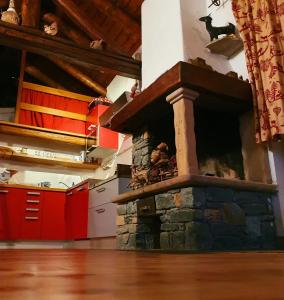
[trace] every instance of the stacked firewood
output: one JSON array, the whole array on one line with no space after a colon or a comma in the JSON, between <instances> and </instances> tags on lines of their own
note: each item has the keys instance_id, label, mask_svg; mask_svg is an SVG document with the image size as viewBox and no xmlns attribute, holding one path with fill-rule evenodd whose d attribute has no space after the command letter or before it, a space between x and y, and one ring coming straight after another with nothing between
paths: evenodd
<instances>
[{"instance_id":1,"label":"stacked firewood","mask_svg":"<svg viewBox=\"0 0 284 300\"><path fill-rule=\"evenodd\" d=\"M151 152L151 164L149 168L137 168L136 166L132 166L132 178L129 186L133 189L137 189L147 185L159 182L168 179L172 178L177 176L177 169L176 156L169 157L168 152L168 145L165 143L161 143Z\"/></svg>"}]
</instances>

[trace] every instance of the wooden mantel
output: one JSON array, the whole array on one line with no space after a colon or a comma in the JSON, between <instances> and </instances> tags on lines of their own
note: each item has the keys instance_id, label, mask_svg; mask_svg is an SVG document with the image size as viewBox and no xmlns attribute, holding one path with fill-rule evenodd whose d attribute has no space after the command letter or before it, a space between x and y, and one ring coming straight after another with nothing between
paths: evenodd
<instances>
[{"instance_id":1,"label":"wooden mantel","mask_svg":"<svg viewBox=\"0 0 284 300\"><path fill-rule=\"evenodd\" d=\"M117 111L112 111L111 107L106 113L101 116L100 120L102 125L118 132L132 133L143 123L158 113L160 114L170 106L166 101L166 97L179 88L182 87L190 89L199 93L200 97L196 101L196 105L208 108L212 110L216 109L219 111L233 111L237 113L241 113L252 109L252 95L251 88L249 83L238 79L227 76L217 72L206 69L184 62L179 62L173 67L161 76L132 101L125 105Z\"/></svg>"}]
</instances>

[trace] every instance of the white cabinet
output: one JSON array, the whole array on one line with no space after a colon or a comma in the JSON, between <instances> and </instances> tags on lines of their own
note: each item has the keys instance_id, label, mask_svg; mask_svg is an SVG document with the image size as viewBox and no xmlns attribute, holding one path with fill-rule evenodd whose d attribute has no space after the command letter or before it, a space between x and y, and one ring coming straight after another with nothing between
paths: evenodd
<instances>
[{"instance_id":1,"label":"white cabinet","mask_svg":"<svg viewBox=\"0 0 284 300\"><path fill-rule=\"evenodd\" d=\"M129 190L129 187L128 187L130 179L128 178L116 178L102 184L98 185L89 191L89 200L88 223L88 238L94 238L116 236L116 224L117 204L112 203L112 199L116 196Z\"/></svg>"}]
</instances>

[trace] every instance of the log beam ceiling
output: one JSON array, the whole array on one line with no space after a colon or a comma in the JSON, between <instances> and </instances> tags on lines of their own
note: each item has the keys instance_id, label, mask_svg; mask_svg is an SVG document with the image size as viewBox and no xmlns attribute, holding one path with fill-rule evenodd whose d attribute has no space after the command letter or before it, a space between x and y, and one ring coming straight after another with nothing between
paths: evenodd
<instances>
[{"instance_id":1,"label":"log beam ceiling","mask_svg":"<svg viewBox=\"0 0 284 300\"><path fill-rule=\"evenodd\" d=\"M80 70L71 64L59 59L51 57L48 57L48 59L64 71L75 78L89 88L103 96L106 96L107 91L106 90L103 86L96 82L89 76L85 74Z\"/></svg>"},{"instance_id":2,"label":"log beam ceiling","mask_svg":"<svg viewBox=\"0 0 284 300\"><path fill-rule=\"evenodd\" d=\"M84 36L84 34L75 28L68 25L60 18L54 14L52 13L47 13L43 15L42 20L47 23L50 24L54 22L58 23L58 29L65 37L69 38L74 42L79 45L89 47L91 40L88 38Z\"/></svg>"},{"instance_id":3,"label":"log beam ceiling","mask_svg":"<svg viewBox=\"0 0 284 300\"><path fill-rule=\"evenodd\" d=\"M31 27L36 28L40 27L39 26L40 19L41 5L41 0L22 0L21 12L22 16L22 25Z\"/></svg>"},{"instance_id":4,"label":"log beam ceiling","mask_svg":"<svg viewBox=\"0 0 284 300\"><path fill-rule=\"evenodd\" d=\"M29 74L29 75L43 83L51 87L58 89L65 90L65 87L62 86L54 80L48 76L41 70L35 66L28 64L30 65L26 65L25 69L25 73Z\"/></svg>"},{"instance_id":5,"label":"log beam ceiling","mask_svg":"<svg viewBox=\"0 0 284 300\"><path fill-rule=\"evenodd\" d=\"M31 28L14 25L0 21L0 44L2 45L19 49L24 49L30 52L45 56L49 56L60 58L70 63L78 64L84 67L99 69L106 72L110 71L122 76L124 76L136 79L141 79L141 63L131 58L124 56L104 51L77 46L63 39L49 36L42 32Z\"/></svg>"},{"instance_id":6,"label":"log beam ceiling","mask_svg":"<svg viewBox=\"0 0 284 300\"><path fill-rule=\"evenodd\" d=\"M107 32L100 26L96 26L95 22L82 10L78 6L73 0L53 0L56 6L62 10L74 23L79 25L89 37L93 40L102 39L108 44L110 49L115 49L116 51L130 55L134 53L125 53L125 48L121 45L117 45ZM108 16L112 16L119 19L123 24L126 30L131 28L134 32L140 35L140 25L133 19L119 8L112 4L112 3L105 0L93 0L94 6L98 9L105 12Z\"/></svg>"}]
</instances>

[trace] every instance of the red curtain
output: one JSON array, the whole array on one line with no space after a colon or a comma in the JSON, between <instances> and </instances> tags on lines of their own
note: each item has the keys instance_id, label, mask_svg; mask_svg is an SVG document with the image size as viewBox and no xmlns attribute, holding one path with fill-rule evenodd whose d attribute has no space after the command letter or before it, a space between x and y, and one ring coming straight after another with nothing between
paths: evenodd
<instances>
[{"instance_id":1,"label":"red curtain","mask_svg":"<svg viewBox=\"0 0 284 300\"><path fill-rule=\"evenodd\" d=\"M254 100L256 123L256 134L257 142L262 142L277 138L284 133L284 0L233 0L232 5L234 14L244 45L246 55L247 65L254 95Z\"/></svg>"},{"instance_id":2,"label":"red curtain","mask_svg":"<svg viewBox=\"0 0 284 300\"><path fill-rule=\"evenodd\" d=\"M85 122L83 121L50 115L42 113L29 111L25 110L21 110L19 122L22 124L34 126L56 130L64 131L81 134L85 134ZM41 92L23 88L22 93L22 97L21 102L36 105L72 112L86 115L88 108L88 103L83 101L76 100L60 96L53 95Z\"/></svg>"}]
</instances>

